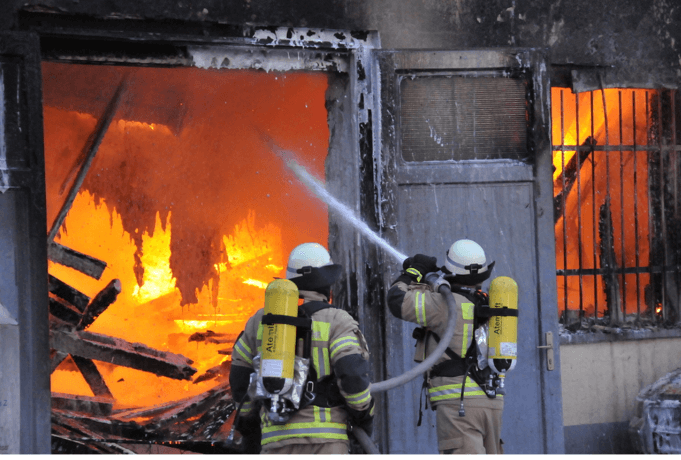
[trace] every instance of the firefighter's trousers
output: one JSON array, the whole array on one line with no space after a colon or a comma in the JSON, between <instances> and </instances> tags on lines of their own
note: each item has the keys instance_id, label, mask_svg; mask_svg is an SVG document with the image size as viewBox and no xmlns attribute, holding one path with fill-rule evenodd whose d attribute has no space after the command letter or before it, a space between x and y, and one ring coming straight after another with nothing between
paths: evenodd
<instances>
[{"instance_id":1,"label":"firefighter's trousers","mask_svg":"<svg viewBox=\"0 0 681 460\"><path fill-rule=\"evenodd\" d=\"M459 417L459 404L437 404L436 412L438 447L440 453L463 454L503 454L503 449L500 437L502 422L503 402L496 400L464 398L465 417Z\"/></svg>"},{"instance_id":2,"label":"firefighter's trousers","mask_svg":"<svg viewBox=\"0 0 681 460\"><path fill-rule=\"evenodd\" d=\"M336 442L312 443L291 444L278 447L271 447L263 446L260 454L274 454L278 455L295 454L300 455L315 454L336 455L349 453L349 445L348 441L340 441Z\"/></svg>"}]
</instances>

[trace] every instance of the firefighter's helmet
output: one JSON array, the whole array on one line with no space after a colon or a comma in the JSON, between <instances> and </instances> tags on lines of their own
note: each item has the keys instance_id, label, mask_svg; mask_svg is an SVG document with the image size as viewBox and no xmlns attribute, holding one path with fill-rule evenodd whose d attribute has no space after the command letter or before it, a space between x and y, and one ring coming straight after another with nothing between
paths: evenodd
<instances>
[{"instance_id":1,"label":"firefighter's helmet","mask_svg":"<svg viewBox=\"0 0 681 460\"><path fill-rule=\"evenodd\" d=\"M486 257L483 249L477 242L467 239L462 239L454 242L446 253L445 268L450 272L452 276L448 277L457 284L473 286L480 284L490 277L495 262L486 265Z\"/></svg>"},{"instance_id":2,"label":"firefighter's helmet","mask_svg":"<svg viewBox=\"0 0 681 460\"><path fill-rule=\"evenodd\" d=\"M340 265L333 263L327 250L321 244L315 243L304 243L293 249L289 257L286 272L286 278L289 279L297 285L298 289L316 291L328 287L340 277L342 269Z\"/></svg>"}]
</instances>

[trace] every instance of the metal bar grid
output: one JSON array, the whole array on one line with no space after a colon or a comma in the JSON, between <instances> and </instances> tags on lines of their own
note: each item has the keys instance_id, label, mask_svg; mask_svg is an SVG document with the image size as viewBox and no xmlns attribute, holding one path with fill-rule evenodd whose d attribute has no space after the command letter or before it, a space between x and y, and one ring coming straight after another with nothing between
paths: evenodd
<instances>
[{"instance_id":1,"label":"metal bar grid","mask_svg":"<svg viewBox=\"0 0 681 460\"><path fill-rule=\"evenodd\" d=\"M670 261L667 207L673 199L674 216L678 214L678 191L679 153L681 145L677 145L675 94L671 93L670 111L665 107L667 119L663 119L663 92L645 90L639 93L639 98L644 100L646 117L639 116L636 91L631 92L630 106L625 111L623 91L618 89L615 103L602 92L602 116L594 103L594 92L581 96L575 93L573 102L566 98L566 91L561 89L559 103L560 143L553 146L554 155L560 155L561 174L556 186L560 195L560 215L555 218L557 223L562 219L562 241L558 249L562 254L562 266L556 272L563 290L563 317L567 318L576 287L567 277L578 277L578 305L580 317L585 316L585 301L593 301L593 318L602 317L608 307L620 305L624 319L628 313L635 315L636 322L640 321L642 313L652 316L658 303L662 305L662 320L669 319L670 315L666 294L671 287L676 291L676 299L681 298L680 266L678 255ZM601 307L605 275L612 275L612 268L601 268L598 252L600 237L597 230L599 203L604 199L613 205L611 229L619 224L619 232L613 233L613 246L619 236L618 254L612 249L617 261L615 270L620 302L615 301L609 306ZM581 211L588 209L589 204L583 195L589 185L580 172L590 162L591 216L586 218ZM590 223L592 227L593 268L586 266L589 244L583 233ZM576 134L566 133L566 105L571 105L575 118ZM596 145L595 119L600 116L604 122L601 131L606 145ZM641 219L646 213L648 222L648 245L641 243ZM581 139L580 121L590 124L590 142ZM619 155L619 175L611 176L612 154ZM593 277L593 298L587 300L585 277ZM653 260L653 247L661 244L662 264ZM646 171L657 160L659 172L658 177L651 177ZM578 231L574 232L567 227L569 219L576 220ZM648 178L643 200L641 174ZM571 193L577 204L568 210L568 198ZM608 109L617 114L618 120L608 120ZM627 223L624 216L633 210L633 222ZM566 167L573 173L576 164L576 174L567 181ZM667 277L671 272L676 276L673 287L668 285L672 281ZM587 99L588 111L582 111L583 99ZM566 139L572 136L575 145L567 144ZM637 133L644 129L647 134L644 139ZM576 157L571 162L567 162L569 152ZM568 252L573 251L572 262L568 261ZM577 257L578 268L569 268L575 261ZM641 304L652 307L643 312ZM571 192L573 182L577 189ZM641 286L647 282L646 289Z\"/></svg>"}]
</instances>

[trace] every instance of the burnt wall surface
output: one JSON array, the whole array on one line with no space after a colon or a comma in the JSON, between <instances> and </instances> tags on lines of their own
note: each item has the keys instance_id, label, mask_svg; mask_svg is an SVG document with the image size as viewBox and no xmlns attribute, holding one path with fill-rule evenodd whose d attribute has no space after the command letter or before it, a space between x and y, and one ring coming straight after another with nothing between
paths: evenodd
<instances>
[{"instance_id":1,"label":"burnt wall surface","mask_svg":"<svg viewBox=\"0 0 681 460\"><path fill-rule=\"evenodd\" d=\"M139 31L153 30L152 24L170 23L175 31L185 29L209 35L221 32L219 26L251 27L280 26L379 31L383 49L465 49L483 47L508 47L548 48L551 64L558 69L566 65L573 69L598 67L603 73L606 86L677 87L681 77L681 14L678 0L608 0L599 2L591 0L495 0L482 2L478 0L236 0L167 0L148 2L133 0L6 0L0 3L0 29L32 28L31 16L40 13L59 19L70 18L84 25L90 20L126 21L127 26Z\"/></svg>"}]
</instances>

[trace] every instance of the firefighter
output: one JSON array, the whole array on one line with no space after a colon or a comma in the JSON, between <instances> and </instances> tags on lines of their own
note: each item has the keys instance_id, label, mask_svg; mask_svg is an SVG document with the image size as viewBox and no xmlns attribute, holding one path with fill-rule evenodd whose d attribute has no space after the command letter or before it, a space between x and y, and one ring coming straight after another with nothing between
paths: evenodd
<instances>
[{"instance_id":1,"label":"firefighter","mask_svg":"<svg viewBox=\"0 0 681 460\"><path fill-rule=\"evenodd\" d=\"M402 273L391 286L388 295L388 306L393 315L403 320L416 323L420 326L414 335L417 340L417 348L423 355L416 360L421 361L433 351L444 334L448 320L448 307L444 298L437 290L443 283L452 289L457 307L457 320L454 334L446 351L425 376L424 385L427 389L427 397L436 413L438 449L441 454L503 454L502 443L500 438L503 406L503 396L497 395L492 399L470 375L465 358L474 336L474 305L470 299L456 293L456 285L479 289L481 285L491 274L494 263L487 265L483 248L473 240L463 239L453 243L447 252L445 266L438 269L436 257L419 254L404 260ZM440 270L447 275L443 277L428 276L428 280L438 280L429 285L426 281L426 275ZM462 405L461 393L462 389L465 402L465 411Z\"/></svg>"},{"instance_id":2,"label":"firefighter","mask_svg":"<svg viewBox=\"0 0 681 460\"><path fill-rule=\"evenodd\" d=\"M299 316L309 316L312 321L307 347L310 354L310 372L306 386L306 392L314 395L312 401L296 410L285 423L272 419L264 404L254 404L247 395L251 374L255 372L253 362L261 354L263 308L254 314L237 340L233 349L230 383L235 401L243 402L238 417L237 429L242 435L246 453L279 454L349 454L348 423L357 426L372 435L374 402L370 392L368 347L356 321L345 311L330 304L331 286L341 275L341 265L333 264L327 250L318 243L305 243L295 248L290 254L286 271L286 278L296 284L302 303L299 307ZM305 348L300 338L296 355Z\"/></svg>"}]
</instances>

